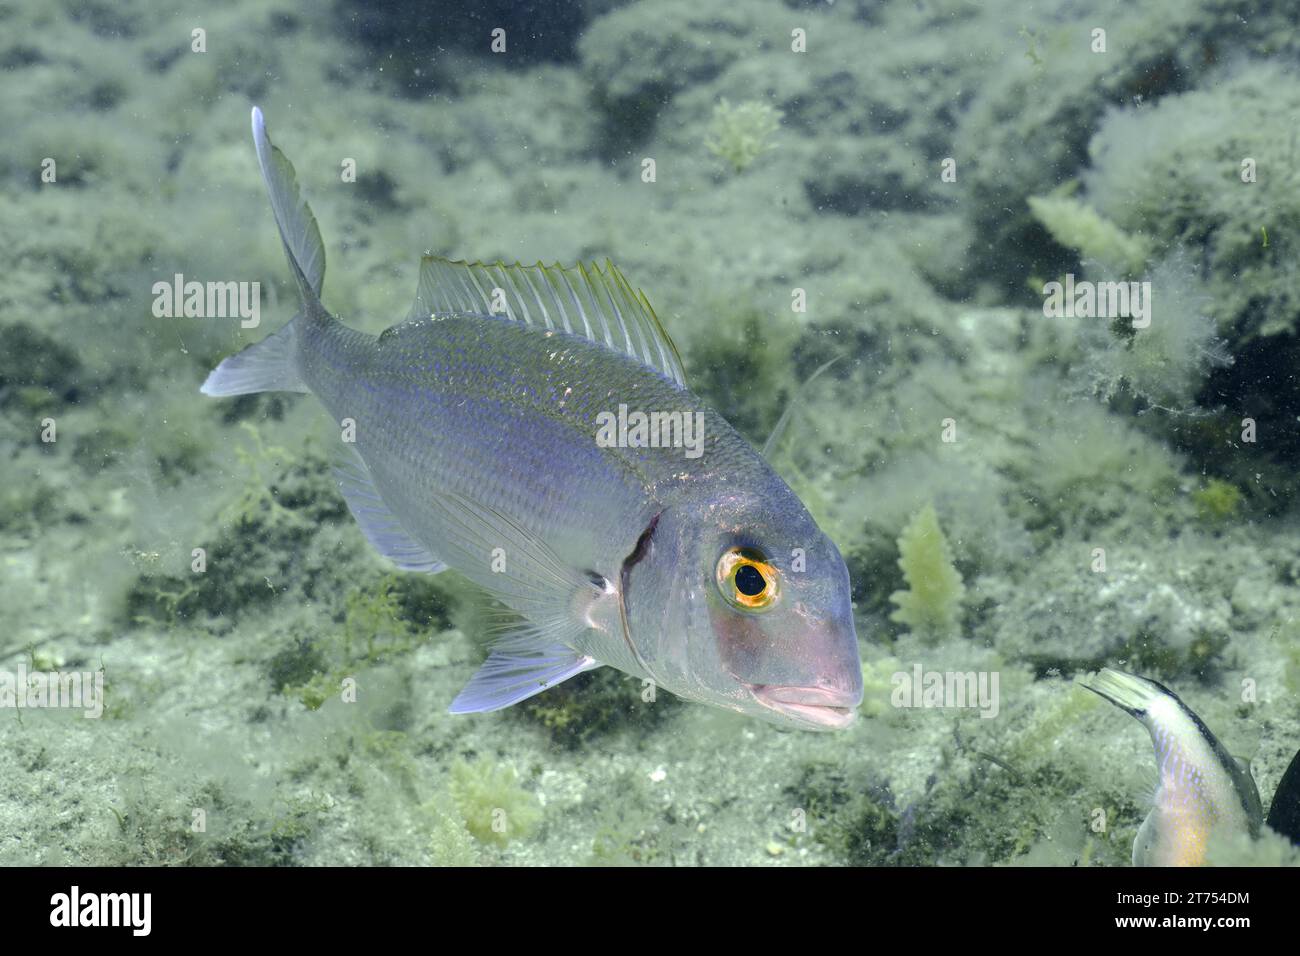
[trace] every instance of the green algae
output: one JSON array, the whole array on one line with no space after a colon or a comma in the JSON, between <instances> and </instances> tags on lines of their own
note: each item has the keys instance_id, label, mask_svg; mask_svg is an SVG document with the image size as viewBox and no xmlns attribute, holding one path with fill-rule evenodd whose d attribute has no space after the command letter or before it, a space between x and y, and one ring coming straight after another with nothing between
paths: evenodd
<instances>
[{"instance_id":1,"label":"green algae","mask_svg":"<svg viewBox=\"0 0 1300 956\"><path fill-rule=\"evenodd\" d=\"M1068 196L1052 195L1028 198L1028 204L1032 213L1057 242L1076 251L1083 258L1095 261L1105 268L1115 269L1122 274L1140 273L1150 254L1149 242L1142 236L1128 234L1086 204Z\"/></svg>"},{"instance_id":2,"label":"green algae","mask_svg":"<svg viewBox=\"0 0 1300 956\"><path fill-rule=\"evenodd\" d=\"M1226 522L1236 517L1242 508L1244 497L1240 489L1233 483L1217 478L1212 478L1201 487L1191 492L1198 518L1210 524Z\"/></svg>"},{"instance_id":3,"label":"green algae","mask_svg":"<svg viewBox=\"0 0 1300 956\"><path fill-rule=\"evenodd\" d=\"M961 575L953 565L950 548L941 528L933 506L928 505L919 511L903 530L898 541L899 556L898 563L908 587L891 595L891 600L898 607L890 618L936 642L959 633L961 606L965 591Z\"/></svg>"},{"instance_id":4,"label":"green algae","mask_svg":"<svg viewBox=\"0 0 1300 956\"><path fill-rule=\"evenodd\" d=\"M470 834L479 841L504 846L508 841L526 839L539 824L542 815L534 796L519 785L517 771L512 767L500 764L488 758L479 758L472 761L459 760L451 765L450 792Z\"/></svg>"},{"instance_id":5,"label":"green algae","mask_svg":"<svg viewBox=\"0 0 1300 956\"><path fill-rule=\"evenodd\" d=\"M710 139L705 144L708 150L729 165L734 173L740 174L761 155L777 147L771 136L780 128L781 112L769 104L758 101L748 101L733 105L724 97L715 108L710 131Z\"/></svg>"},{"instance_id":6,"label":"green algae","mask_svg":"<svg viewBox=\"0 0 1300 956\"><path fill-rule=\"evenodd\" d=\"M317 710L330 698L340 696L359 672L406 655L451 626L451 611L455 600L430 577L389 573L350 591L342 603L342 626L329 628L322 634L297 637L294 643L275 654L267 664L272 688L289 697L298 699L308 710Z\"/></svg>"}]
</instances>

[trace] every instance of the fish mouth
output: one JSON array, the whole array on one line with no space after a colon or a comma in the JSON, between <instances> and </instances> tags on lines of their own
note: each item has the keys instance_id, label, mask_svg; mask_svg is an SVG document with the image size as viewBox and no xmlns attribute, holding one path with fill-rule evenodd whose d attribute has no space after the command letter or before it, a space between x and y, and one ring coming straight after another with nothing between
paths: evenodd
<instances>
[{"instance_id":1,"label":"fish mouth","mask_svg":"<svg viewBox=\"0 0 1300 956\"><path fill-rule=\"evenodd\" d=\"M843 729L854 721L859 698L851 693L821 687L778 685L748 685L753 697L763 706L808 729L829 730Z\"/></svg>"}]
</instances>

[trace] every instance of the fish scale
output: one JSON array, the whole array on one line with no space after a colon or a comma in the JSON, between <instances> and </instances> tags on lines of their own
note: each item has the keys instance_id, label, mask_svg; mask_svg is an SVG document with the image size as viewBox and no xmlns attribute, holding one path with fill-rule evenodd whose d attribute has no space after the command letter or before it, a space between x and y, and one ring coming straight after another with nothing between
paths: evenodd
<instances>
[{"instance_id":1,"label":"fish scale","mask_svg":"<svg viewBox=\"0 0 1300 956\"><path fill-rule=\"evenodd\" d=\"M372 469L382 492L413 502L444 489L470 494L486 505L514 516L533 533L543 537L568 535L573 540L559 553L595 555L596 569L607 575L630 553L645 524L625 521L630 514L645 518L661 508L672 484L703 477L677 455L643 453L657 449L598 449L594 443L596 414L609 406L609 389L601 386L601 364L622 364L622 373L642 378L635 391L649 402L698 410L690 395L610 351L575 341L570 348L591 353L568 362L553 362L554 340L541 341L505 320L487 318L433 320L391 342L358 342L350 335L331 361L348 372L305 378L336 418L355 417L361 451L374 450ZM429 371L425 355L454 356L441 373ZM515 377L508 404L496 386L509 373ZM520 362L507 368L491 358L510 349ZM550 396L573 387L563 406ZM545 441L522 441L522 432L547 436ZM580 522L575 518L599 504L590 521Z\"/></svg>"}]
</instances>

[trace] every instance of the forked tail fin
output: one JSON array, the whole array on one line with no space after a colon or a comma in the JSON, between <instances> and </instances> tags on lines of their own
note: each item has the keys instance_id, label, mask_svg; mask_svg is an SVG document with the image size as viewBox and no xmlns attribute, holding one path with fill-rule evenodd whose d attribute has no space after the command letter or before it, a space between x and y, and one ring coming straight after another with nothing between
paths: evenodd
<instances>
[{"instance_id":1,"label":"forked tail fin","mask_svg":"<svg viewBox=\"0 0 1300 956\"><path fill-rule=\"evenodd\" d=\"M201 388L202 393L211 396L232 396L264 391L310 391L298 373L296 362L297 328L303 321L328 321L329 317L320 302L325 266L325 253L318 225L310 207L301 196L292 162L269 140L263 115L258 107L252 108L252 133L259 164L291 272L303 303L303 309L280 331L228 358L211 372Z\"/></svg>"},{"instance_id":2,"label":"forked tail fin","mask_svg":"<svg viewBox=\"0 0 1300 956\"><path fill-rule=\"evenodd\" d=\"M200 389L201 393L213 397L226 397L269 391L310 392L298 373L295 360L297 324L302 320L301 312L279 331L225 359L210 373Z\"/></svg>"},{"instance_id":3,"label":"forked tail fin","mask_svg":"<svg viewBox=\"0 0 1300 956\"><path fill-rule=\"evenodd\" d=\"M294 167L285 155L270 142L262 112L258 107L252 107L252 131L259 164L289 264L307 312L320 308L319 299L325 271L325 252L318 225L310 207L301 196Z\"/></svg>"}]
</instances>

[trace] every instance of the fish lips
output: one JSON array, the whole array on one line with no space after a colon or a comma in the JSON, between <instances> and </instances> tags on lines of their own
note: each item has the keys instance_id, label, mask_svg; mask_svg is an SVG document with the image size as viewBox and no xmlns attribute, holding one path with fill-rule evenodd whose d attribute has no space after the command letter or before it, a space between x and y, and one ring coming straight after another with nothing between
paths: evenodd
<instances>
[{"instance_id":1,"label":"fish lips","mask_svg":"<svg viewBox=\"0 0 1300 956\"><path fill-rule=\"evenodd\" d=\"M860 687L856 692L836 688L790 685L751 685L746 685L754 700L781 718L781 722L794 724L804 729L819 730L833 730L844 729L853 723L862 695Z\"/></svg>"}]
</instances>

